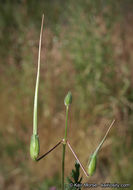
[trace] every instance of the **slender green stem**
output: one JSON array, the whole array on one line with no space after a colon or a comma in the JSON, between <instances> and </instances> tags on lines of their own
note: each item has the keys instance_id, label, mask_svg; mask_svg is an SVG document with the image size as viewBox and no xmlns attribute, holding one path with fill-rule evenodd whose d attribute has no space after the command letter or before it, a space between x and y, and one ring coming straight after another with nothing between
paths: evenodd
<instances>
[{"instance_id":1,"label":"slender green stem","mask_svg":"<svg viewBox=\"0 0 133 190\"><path fill-rule=\"evenodd\" d=\"M66 106L66 116L65 129L65 134L63 144L62 160L62 190L64 190L64 178L65 164L65 154L66 148L67 134L68 118L68 116L69 106Z\"/></svg>"},{"instance_id":2,"label":"slender green stem","mask_svg":"<svg viewBox=\"0 0 133 190\"><path fill-rule=\"evenodd\" d=\"M67 132L68 120L68 116L69 106L66 106L66 118L65 129L65 133L64 140L66 144L67 136Z\"/></svg>"},{"instance_id":3,"label":"slender green stem","mask_svg":"<svg viewBox=\"0 0 133 190\"><path fill-rule=\"evenodd\" d=\"M63 144L63 148L62 159L62 190L64 190L64 177L65 163L65 156L66 144Z\"/></svg>"}]
</instances>

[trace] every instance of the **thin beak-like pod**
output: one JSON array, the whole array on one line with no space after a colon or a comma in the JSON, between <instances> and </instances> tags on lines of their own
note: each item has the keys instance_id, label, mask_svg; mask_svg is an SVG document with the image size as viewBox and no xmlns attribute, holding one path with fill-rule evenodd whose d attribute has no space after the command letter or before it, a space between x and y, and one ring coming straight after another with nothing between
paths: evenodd
<instances>
[{"instance_id":1,"label":"thin beak-like pod","mask_svg":"<svg viewBox=\"0 0 133 190\"><path fill-rule=\"evenodd\" d=\"M40 62L41 48L42 38L43 28L44 18L44 14L42 17L42 21L40 35L39 45L38 56L38 67L37 71L36 84L35 90L34 103L33 119L33 134L35 134L36 136L37 132L37 115L38 101L38 90L39 84L40 70Z\"/></svg>"},{"instance_id":2,"label":"thin beak-like pod","mask_svg":"<svg viewBox=\"0 0 133 190\"><path fill-rule=\"evenodd\" d=\"M88 174L86 171L78 158L76 154L72 148L69 142L68 141L66 142L68 146L73 154L75 158L78 162L81 168L86 176L87 177L92 176L94 173L96 169L97 155L97 154L104 142L109 132L115 121L116 120L113 120L106 133L102 140L98 146L95 151L91 156L90 162L88 168Z\"/></svg>"},{"instance_id":3,"label":"thin beak-like pod","mask_svg":"<svg viewBox=\"0 0 133 190\"><path fill-rule=\"evenodd\" d=\"M91 154L90 161L88 167L88 174L91 176L95 173L97 161L97 155L105 140L107 136L115 121L116 120L113 120L108 129L105 135L100 143L92 155Z\"/></svg>"},{"instance_id":4,"label":"thin beak-like pod","mask_svg":"<svg viewBox=\"0 0 133 190\"><path fill-rule=\"evenodd\" d=\"M38 67L37 71L36 84L35 90L34 103L33 118L33 134L31 138L30 149L30 155L33 160L36 161L37 158L39 154L39 148L40 150L39 143L39 139L37 131L37 112L38 96L38 91L39 83L40 67L40 62L41 46L42 39L43 27L44 19L44 15L42 15L42 21L40 35L39 45L38 58Z\"/></svg>"},{"instance_id":5,"label":"thin beak-like pod","mask_svg":"<svg viewBox=\"0 0 133 190\"><path fill-rule=\"evenodd\" d=\"M95 153L96 155L102 146L110 130L114 124L115 122L115 120L113 120L110 125L105 135L102 140L98 146L95 151Z\"/></svg>"}]
</instances>

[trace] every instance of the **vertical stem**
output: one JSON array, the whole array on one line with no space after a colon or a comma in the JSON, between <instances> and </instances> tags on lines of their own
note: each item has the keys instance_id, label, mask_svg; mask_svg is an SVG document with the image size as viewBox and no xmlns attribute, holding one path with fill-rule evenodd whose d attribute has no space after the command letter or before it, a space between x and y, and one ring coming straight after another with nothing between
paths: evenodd
<instances>
[{"instance_id":1,"label":"vertical stem","mask_svg":"<svg viewBox=\"0 0 133 190\"><path fill-rule=\"evenodd\" d=\"M64 190L64 178L65 164L65 155L66 147L67 133L68 119L68 114L69 106L66 106L66 116L65 129L65 134L63 144L62 160L62 190Z\"/></svg>"},{"instance_id":2,"label":"vertical stem","mask_svg":"<svg viewBox=\"0 0 133 190\"><path fill-rule=\"evenodd\" d=\"M62 159L62 190L64 190L64 177L65 163L65 156L66 144L63 144L63 148Z\"/></svg>"},{"instance_id":3,"label":"vertical stem","mask_svg":"<svg viewBox=\"0 0 133 190\"><path fill-rule=\"evenodd\" d=\"M65 129L65 133L64 140L66 144L67 135L67 131L68 121L68 116L69 106L66 106L66 118Z\"/></svg>"}]
</instances>

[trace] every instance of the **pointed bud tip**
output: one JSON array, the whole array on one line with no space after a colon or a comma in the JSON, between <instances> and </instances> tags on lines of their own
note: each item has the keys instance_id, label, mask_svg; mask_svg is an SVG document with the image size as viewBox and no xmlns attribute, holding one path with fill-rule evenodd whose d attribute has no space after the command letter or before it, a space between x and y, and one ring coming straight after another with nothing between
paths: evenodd
<instances>
[{"instance_id":1,"label":"pointed bud tip","mask_svg":"<svg viewBox=\"0 0 133 190\"><path fill-rule=\"evenodd\" d=\"M65 106L69 106L72 102L72 95L70 91L69 91L64 100L64 102Z\"/></svg>"}]
</instances>

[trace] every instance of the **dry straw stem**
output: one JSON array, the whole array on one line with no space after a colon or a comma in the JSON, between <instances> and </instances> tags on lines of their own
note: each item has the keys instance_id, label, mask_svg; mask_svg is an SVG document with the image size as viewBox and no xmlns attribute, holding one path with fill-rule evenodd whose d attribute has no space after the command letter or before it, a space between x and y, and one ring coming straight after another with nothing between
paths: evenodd
<instances>
[{"instance_id":1,"label":"dry straw stem","mask_svg":"<svg viewBox=\"0 0 133 190\"><path fill-rule=\"evenodd\" d=\"M67 140L67 144L69 147L74 156L80 165L80 166L82 169L84 173L88 178L89 176L85 170L83 166L79 160L76 154L72 148L69 142Z\"/></svg>"},{"instance_id":2,"label":"dry straw stem","mask_svg":"<svg viewBox=\"0 0 133 190\"><path fill-rule=\"evenodd\" d=\"M45 157L46 156L56 148L64 141L62 140L60 141L52 148L47 152L38 158L36 161L38 161Z\"/></svg>"}]
</instances>

